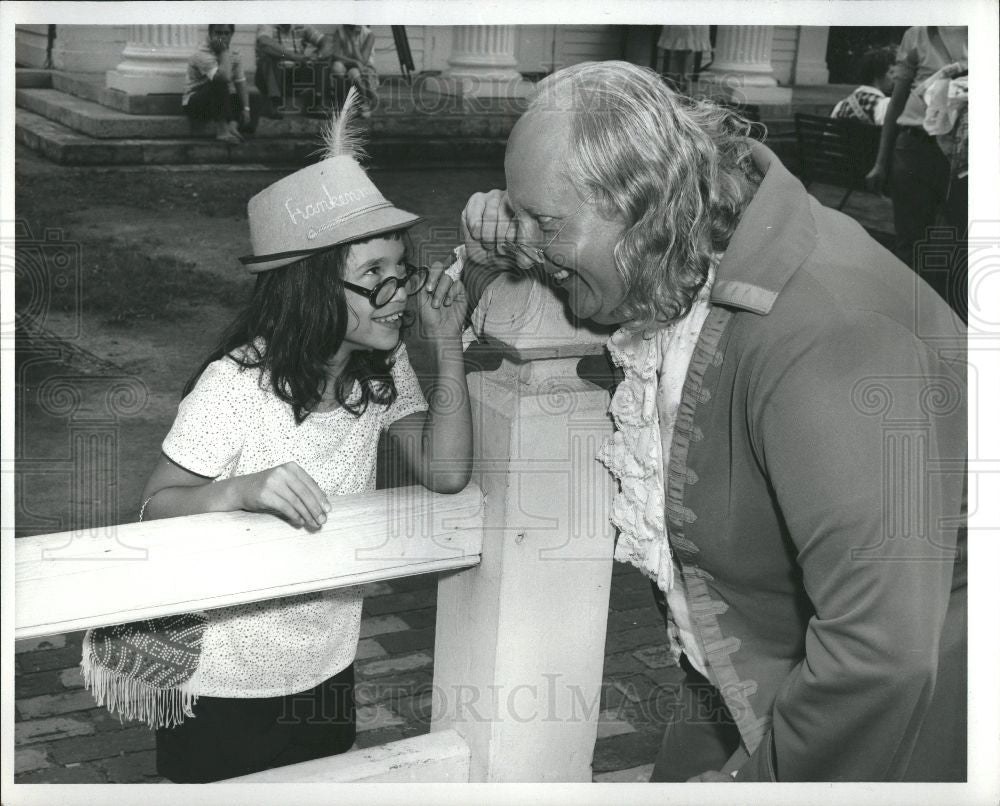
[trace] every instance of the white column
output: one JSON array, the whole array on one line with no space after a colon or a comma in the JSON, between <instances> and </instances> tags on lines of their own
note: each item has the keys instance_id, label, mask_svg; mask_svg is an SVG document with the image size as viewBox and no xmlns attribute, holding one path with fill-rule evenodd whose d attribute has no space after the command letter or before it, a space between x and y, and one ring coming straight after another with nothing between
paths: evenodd
<instances>
[{"instance_id":1,"label":"white column","mask_svg":"<svg viewBox=\"0 0 1000 806\"><path fill-rule=\"evenodd\" d=\"M184 25L129 25L127 44L122 54L123 59L114 70L107 71L106 86L133 95L161 93L178 93L183 90L187 63L203 37L207 35L206 26Z\"/></svg>"},{"instance_id":2,"label":"white column","mask_svg":"<svg viewBox=\"0 0 1000 806\"><path fill-rule=\"evenodd\" d=\"M607 516L614 482L595 457L602 440L611 433L606 391L577 377L579 356L600 350L607 337L576 329L566 320L564 303L548 288L531 283L499 280L488 291L485 334L502 347L505 358L500 369L468 376L476 436L476 471L487 501L481 564L468 571L439 578L431 731L456 730L471 748L470 782L590 782L598 724L614 535Z\"/></svg>"},{"instance_id":3,"label":"white column","mask_svg":"<svg viewBox=\"0 0 1000 806\"><path fill-rule=\"evenodd\" d=\"M489 98L513 98L524 97L530 89L531 84L523 79L517 69L515 54L516 26L457 26L453 29L451 54L448 59L448 66L438 83L440 91L454 95Z\"/></svg>"},{"instance_id":4,"label":"white column","mask_svg":"<svg viewBox=\"0 0 1000 806\"><path fill-rule=\"evenodd\" d=\"M828 43L829 27L823 26L800 26L798 30L798 37L792 82L797 85L814 85L827 84L829 80L829 74L826 58L826 54Z\"/></svg>"},{"instance_id":5,"label":"white column","mask_svg":"<svg viewBox=\"0 0 1000 806\"><path fill-rule=\"evenodd\" d=\"M789 103L791 99L791 89L778 87L771 62L771 53L773 37L773 26L720 26L717 34L713 62L706 72L701 75L701 82L721 89L734 100L742 103L763 104L778 104Z\"/></svg>"}]
</instances>

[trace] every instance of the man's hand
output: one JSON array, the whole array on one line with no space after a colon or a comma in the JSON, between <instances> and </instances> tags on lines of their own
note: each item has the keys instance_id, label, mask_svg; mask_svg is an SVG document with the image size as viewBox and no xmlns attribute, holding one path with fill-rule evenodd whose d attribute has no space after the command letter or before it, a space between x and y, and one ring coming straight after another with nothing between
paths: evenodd
<instances>
[{"instance_id":1,"label":"man's hand","mask_svg":"<svg viewBox=\"0 0 1000 806\"><path fill-rule=\"evenodd\" d=\"M519 249L505 249L504 245L520 243L525 239L519 229L519 224L504 190L495 189L485 193L476 193L468 201L462 215L462 229L469 260L486 265L496 260L498 254L506 251L510 258L510 263L523 270L529 270L535 263L530 254Z\"/></svg>"},{"instance_id":2,"label":"man's hand","mask_svg":"<svg viewBox=\"0 0 1000 806\"><path fill-rule=\"evenodd\" d=\"M709 770L688 779L687 783L698 783L735 782L733 778L728 774L715 770Z\"/></svg>"}]
</instances>

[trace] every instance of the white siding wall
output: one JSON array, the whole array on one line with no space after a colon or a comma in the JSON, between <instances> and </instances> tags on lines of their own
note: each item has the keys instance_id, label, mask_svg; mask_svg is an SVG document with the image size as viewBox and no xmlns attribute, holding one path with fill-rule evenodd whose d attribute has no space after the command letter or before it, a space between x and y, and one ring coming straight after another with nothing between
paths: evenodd
<instances>
[{"instance_id":1,"label":"white siding wall","mask_svg":"<svg viewBox=\"0 0 1000 806\"><path fill-rule=\"evenodd\" d=\"M772 54L771 60L774 70L774 74L779 84L788 85L792 82L795 59L798 42L798 26L775 26L773 35Z\"/></svg>"},{"instance_id":2,"label":"white siding wall","mask_svg":"<svg viewBox=\"0 0 1000 806\"><path fill-rule=\"evenodd\" d=\"M104 26L71 25L57 24L56 35L52 53L53 65L56 69L79 72L102 72L117 66L126 41L127 25ZM48 25L21 25L16 27L16 59L18 63L33 67L42 67L45 61Z\"/></svg>"},{"instance_id":3,"label":"white siding wall","mask_svg":"<svg viewBox=\"0 0 1000 806\"><path fill-rule=\"evenodd\" d=\"M587 61L621 58L624 45L624 27L608 25L584 25L582 26L560 26L556 28L556 69Z\"/></svg>"},{"instance_id":4,"label":"white siding wall","mask_svg":"<svg viewBox=\"0 0 1000 806\"><path fill-rule=\"evenodd\" d=\"M15 58L18 65L29 67L42 67L45 61L47 46L47 25L21 25L15 26Z\"/></svg>"}]
</instances>

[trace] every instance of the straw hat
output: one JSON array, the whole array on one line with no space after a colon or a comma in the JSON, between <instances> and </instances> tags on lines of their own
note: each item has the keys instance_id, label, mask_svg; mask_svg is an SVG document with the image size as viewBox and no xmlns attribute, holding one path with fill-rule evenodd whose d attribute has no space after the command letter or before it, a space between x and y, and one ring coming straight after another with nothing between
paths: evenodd
<instances>
[{"instance_id":1,"label":"straw hat","mask_svg":"<svg viewBox=\"0 0 1000 806\"><path fill-rule=\"evenodd\" d=\"M356 89L351 87L341 113L332 120L324 132L325 158L276 182L253 197L247 205L252 253L239 259L252 272L260 272L290 264L308 255L338 245L409 227L421 220L419 216L396 207L384 197L357 161L364 153L354 125L354 118L359 99Z\"/></svg>"}]
</instances>

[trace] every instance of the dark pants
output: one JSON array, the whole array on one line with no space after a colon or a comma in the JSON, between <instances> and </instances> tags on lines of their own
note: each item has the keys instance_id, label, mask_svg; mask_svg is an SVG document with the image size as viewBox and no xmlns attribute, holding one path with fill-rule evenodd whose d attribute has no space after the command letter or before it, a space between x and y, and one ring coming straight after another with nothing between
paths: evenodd
<instances>
[{"instance_id":1,"label":"dark pants","mask_svg":"<svg viewBox=\"0 0 1000 806\"><path fill-rule=\"evenodd\" d=\"M689 664L686 657L681 655L681 665L685 672L680 695L667 719L668 721L650 780L654 782L685 782L690 778L709 770L721 770L740 745L739 732L718 690Z\"/></svg>"},{"instance_id":2,"label":"dark pants","mask_svg":"<svg viewBox=\"0 0 1000 806\"><path fill-rule=\"evenodd\" d=\"M672 702L666 717L667 724L650 780L654 782L685 782L690 778L708 770L720 770L740 745L740 734L718 689L713 685L692 666L685 655L681 655L681 666L685 673L677 699ZM666 621L667 609L664 594L652 583L654 601Z\"/></svg>"},{"instance_id":3,"label":"dark pants","mask_svg":"<svg viewBox=\"0 0 1000 806\"><path fill-rule=\"evenodd\" d=\"M195 718L187 718L178 726L156 730L156 753L158 773L176 783L205 783L346 752L355 741L354 664L308 691L282 697L245 699L200 697L194 707Z\"/></svg>"},{"instance_id":4,"label":"dark pants","mask_svg":"<svg viewBox=\"0 0 1000 806\"><path fill-rule=\"evenodd\" d=\"M967 308L967 275L966 240L968 197L968 179L952 179L949 161L932 136L915 127L901 127L894 148L891 181L897 257L916 271L953 309L964 321ZM928 229L936 224L939 210L949 231L935 234L935 238L929 238Z\"/></svg>"},{"instance_id":5,"label":"dark pants","mask_svg":"<svg viewBox=\"0 0 1000 806\"><path fill-rule=\"evenodd\" d=\"M226 83L219 81L208 81L194 91L184 108L189 118L198 122L227 121L238 120L241 110L238 95L230 92Z\"/></svg>"}]
</instances>

